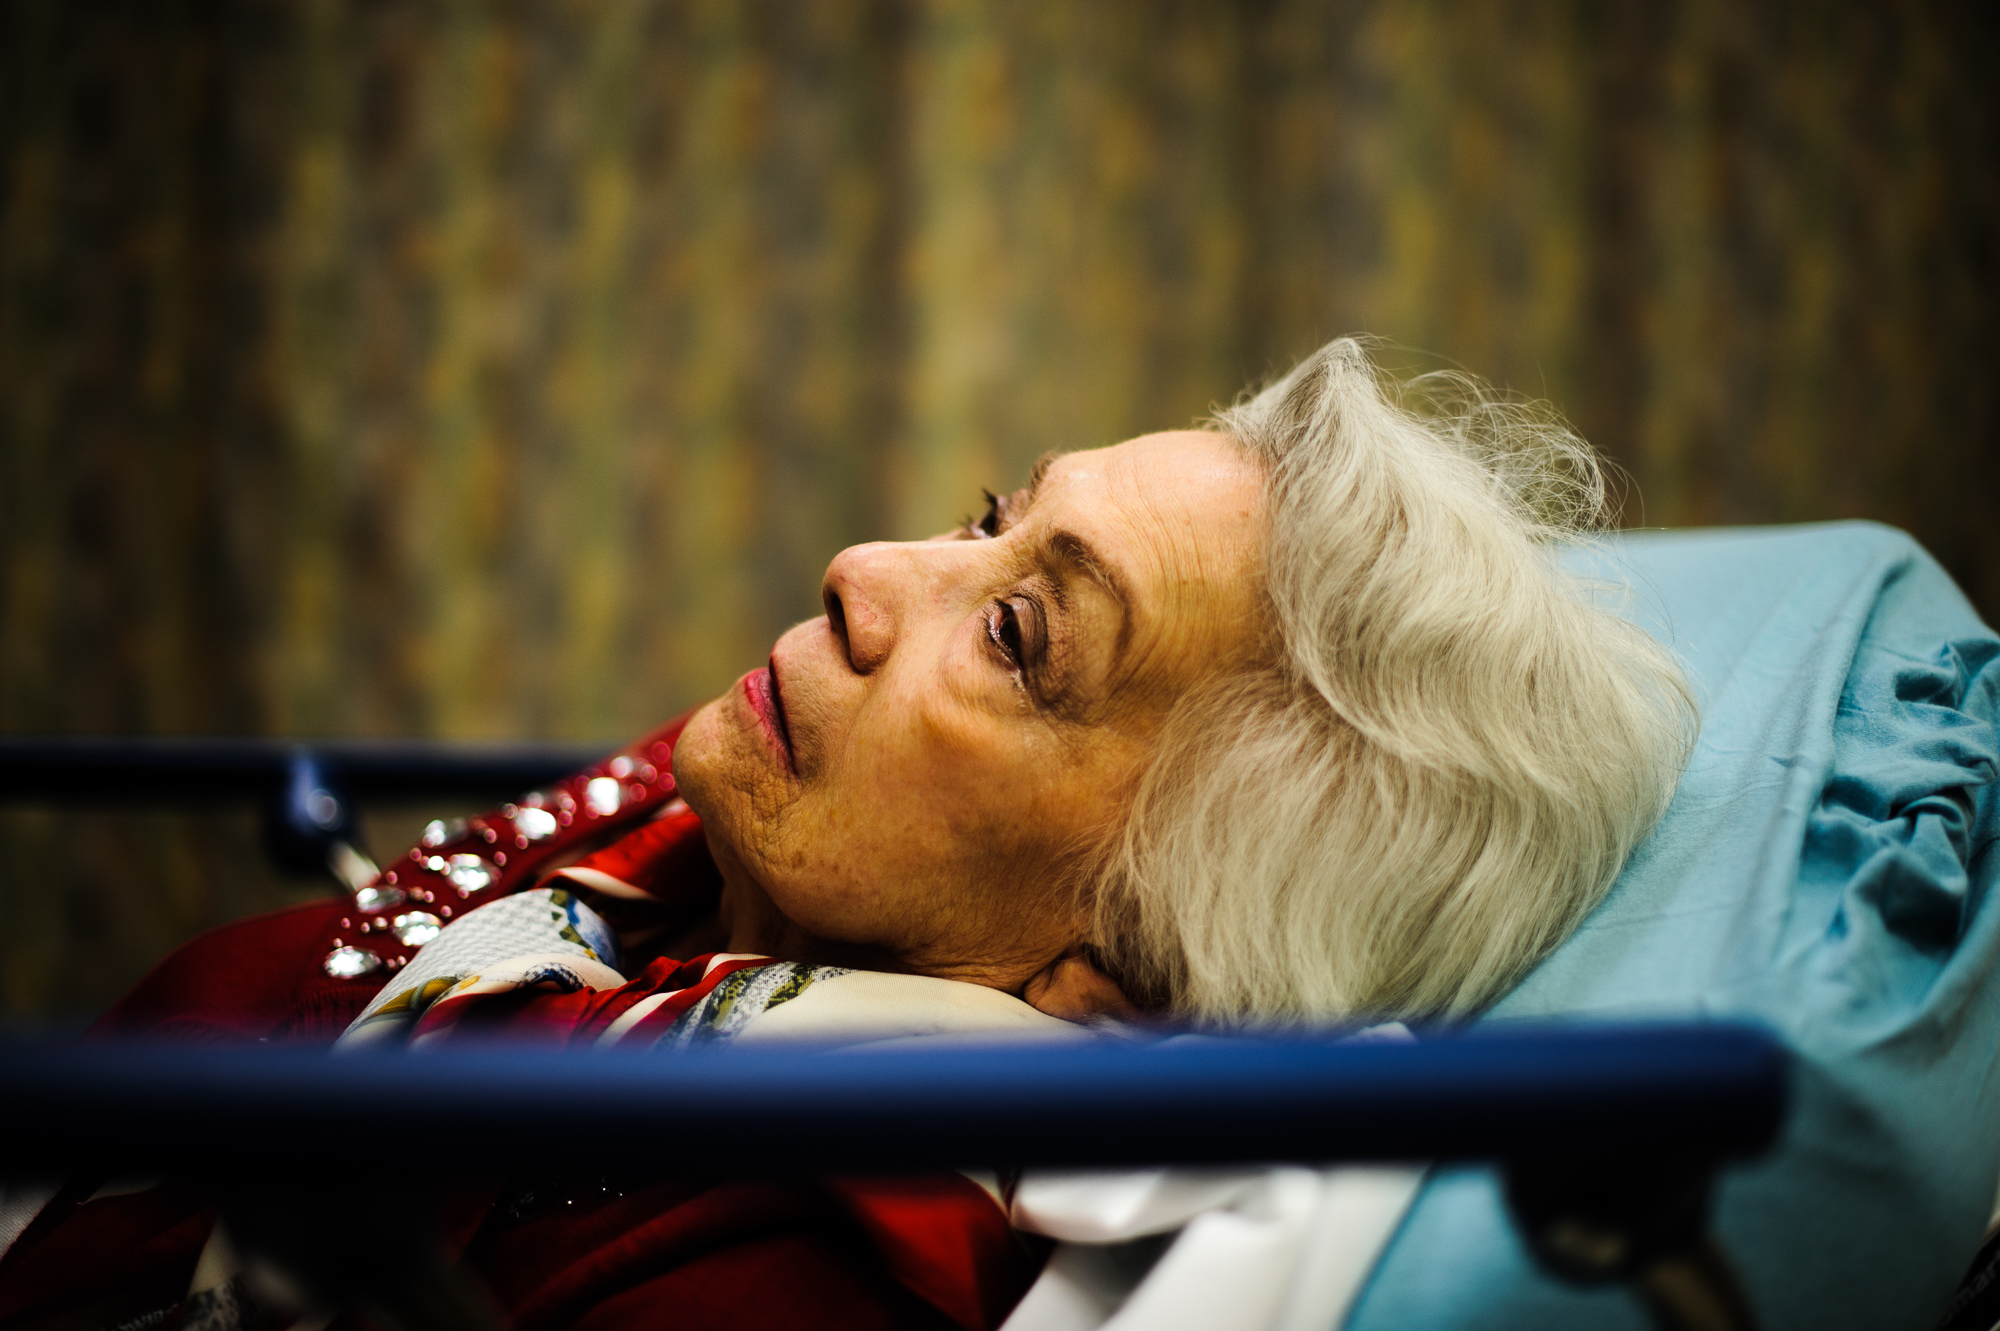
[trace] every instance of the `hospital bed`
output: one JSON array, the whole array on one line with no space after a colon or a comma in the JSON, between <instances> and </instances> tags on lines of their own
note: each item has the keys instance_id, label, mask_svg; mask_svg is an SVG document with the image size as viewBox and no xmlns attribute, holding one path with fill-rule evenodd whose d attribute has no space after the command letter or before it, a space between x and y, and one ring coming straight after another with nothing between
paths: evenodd
<instances>
[{"instance_id":1,"label":"hospital bed","mask_svg":"<svg viewBox=\"0 0 2000 1331\"><path fill-rule=\"evenodd\" d=\"M2000 1174L2000 928L2000 806L1994 795L2000 644L1924 552L1899 533L1862 523L1626 537L1575 557L1687 662L1704 710L1702 738L1668 815L1580 931L1471 1028L1390 1046L1315 1040L1199 1040L1086 1055L1010 1050L877 1054L866 1064L777 1051L593 1064L633 1117L697 1113L686 1087L773 1076L853 1115L844 1134L789 1121L758 1136L791 1143L781 1162L760 1145L740 1166L920 1168L977 1159L1027 1162L1090 1162L1423 1159L1437 1162L1344 1318L1347 1328L1730 1326L1926 1328L1937 1321L1981 1241ZM110 1140L131 1159L229 1175L237 1155L171 1126L221 1122L250 1134L261 1114L338 1114L350 1095L441 1095L449 1077L491 1078L488 1126L535 1114L533 1063L348 1062L266 1055L148 1056L144 1051L17 1048L5 1052L0 1172L105 1162ZM355 804L391 789L484 794L478 764L516 790L575 764L576 754L244 745L209 750L234 795L266 801L273 849L297 863L342 859ZM0 748L0 792L45 795L52 762L94 772L92 794L113 795L126 758L172 767L173 746L29 746ZM308 1269L321 1224L266 1182L284 1177L282 1143L270 1142L272 1169L234 1195ZM160 1131L104 1135L110 1095L146 1095ZM1975 1269L1954 1314L1971 1327L2000 1281Z\"/></svg>"}]
</instances>

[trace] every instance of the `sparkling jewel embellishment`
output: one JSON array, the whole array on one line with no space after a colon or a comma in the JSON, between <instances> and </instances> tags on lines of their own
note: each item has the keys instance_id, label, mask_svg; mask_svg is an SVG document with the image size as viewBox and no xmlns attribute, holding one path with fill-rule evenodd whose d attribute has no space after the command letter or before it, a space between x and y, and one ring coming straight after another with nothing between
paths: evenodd
<instances>
[{"instance_id":1,"label":"sparkling jewel embellishment","mask_svg":"<svg viewBox=\"0 0 2000 1331\"><path fill-rule=\"evenodd\" d=\"M597 777L588 782L585 789L585 800L588 811L595 816L610 816L618 811L622 802L622 790L618 780L611 777Z\"/></svg>"},{"instance_id":2,"label":"sparkling jewel embellishment","mask_svg":"<svg viewBox=\"0 0 2000 1331\"><path fill-rule=\"evenodd\" d=\"M490 886L496 878L493 869L479 856L468 854L454 854L447 861L442 857L432 856L426 862L426 867L445 876L462 895L469 895Z\"/></svg>"},{"instance_id":3,"label":"sparkling jewel embellishment","mask_svg":"<svg viewBox=\"0 0 2000 1331\"><path fill-rule=\"evenodd\" d=\"M436 938L441 931L442 926L437 916L423 910L396 915L393 922L395 935L401 943L412 948L420 947Z\"/></svg>"},{"instance_id":4,"label":"sparkling jewel embellishment","mask_svg":"<svg viewBox=\"0 0 2000 1331\"><path fill-rule=\"evenodd\" d=\"M349 945L335 948L323 959L323 968L326 974L334 978L357 978L370 974L381 967L382 961L377 953L369 949Z\"/></svg>"},{"instance_id":5,"label":"sparkling jewel embellishment","mask_svg":"<svg viewBox=\"0 0 2000 1331\"><path fill-rule=\"evenodd\" d=\"M352 893L356 913L377 916L359 923L361 932L391 933L404 948L419 949L437 938L454 913L450 906L438 905L432 910L413 909L382 918L408 902L436 902L434 894L419 887L398 888L395 873L372 878L374 865L367 866L371 877ZM463 899L493 886L500 879L496 864L505 864L505 852L442 854L438 853L473 830L463 818L429 822L421 834L421 845L409 858L446 879ZM479 825L480 838L496 844L508 827L518 848L555 837L572 820L578 805L567 790L557 789L551 794L538 793L525 797L521 805L503 805L501 829ZM597 819L617 815L627 800L626 779L637 777L629 797L644 800L647 786L661 776L661 770L641 759L619 754L606 767L609 774L588 780L581 793L585 813ZM322 968L330 978L353 979L401 966L408 958L399 955L387 961L373 948L344 944L336 937L335 946L323 959ZM667 751L656 744L655 750L663 762Z\"/></svg>"},{"instance_id":6,"label":"sparkling jewel embellishment","mask_svg":"<svg viewBox=\"0 0 2000 1331\"><path fill-rule=\"evenodd\" d=\"M558 828L557 818L551 813L541 808L521 808L514 814L512 822L517 835L532 841L539 841L554 835Z\"/></svg>"},{"instance_id":7,"label":"sparkling jewel embellishment","mask_svg":"<svg viewBox=\"0 0 2000 1331\"><path fill-rule=\"evenodd\" d=\"M388 910L402 904L406 899L405 894L398 888L386 886L369 885L354 892L355 907L361 912L379 912Z\"/></svg>"}]
</instances>

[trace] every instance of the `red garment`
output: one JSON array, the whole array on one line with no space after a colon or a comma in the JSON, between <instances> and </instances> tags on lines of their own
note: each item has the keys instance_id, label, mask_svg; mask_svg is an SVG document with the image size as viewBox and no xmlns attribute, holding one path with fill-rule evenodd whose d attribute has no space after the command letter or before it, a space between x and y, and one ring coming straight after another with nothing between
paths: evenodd
<instances>
[{"instance_id":1,"label":"red garment","mask_svg":"<svg viewBox=\"0 0 2000 1331\"><path fill-rule=\"evenodd\" d=\"M92 1027L93 1035L203 1043L268 1039L330 1044L415 950L398 942L392 926L397 914L411 909L433 911L443 919L534 885L552 865L581 856L580 863L623 862L599 844L634 833L659 869L644 885L653 923L712 909L720 884L697 818L679 800L671 772L671 748L688 720L684 715L603 761L515 804L504 804L390 863L375 884L396 903L369 913L347 897L276 912L210 931L170 955ZM356 978L335 978L321 964L342 947L365 948L382 962L380 968ZM453 881L454 860L469 859L490 884L470 891ZM529 837L521 812L544 806L555 832ZM617 806L606 813L606 784Z\"/></svg>"},{"instance_id":2,"label":"red garment","mask_svg":"<svg viewBox=\"0 0 2000 1331\"><path fill-rule=\"evenodd\" d=\"M606 888L615 883L625 896L645 895L659 901L684 900L690 893L690 884L708 885L716 874L700 829L699 818L683 805L665 807L654 820L558 873L587 887Z\"/></svg>"},{"instance_id":3,"label":"red garment","mask_svg":"<svg viewBox=\"0 0 2000 1331\"><path fill-rule=\"evenodd\" d=\"M345 898L266 913L204 933L166 957L91 1027L92 1036L192 1044L235 1043L265 1039L330 1044L360 1012L383 981L333 981L320 969L328 935L352 909Z\"/></svg>"},{"instance_id":4,"label":"red garment","mask_svg":"<svg viewBox=\"0 0 2000 1331\"><path fill-rule=\"evenodd\" d=\"M643 1180L620 1186L614 1156L605 1175L615 1186L567 1193L535 1185L532 1206L515 1186L481 1209L476 1193L458 1198L475 1209L445 1232L518 1328L586 1327L594 1331L720 1324L747 1327L959 1328L980 1331L998 1326L1032 1281L1040 1260L983 1190L957 1174L878 1180ZM531 886L561 862L597 872L568 875L571 884L610 893L604 914L649 923L711 908L719 882L697 819L676 800L668 762L684 718L521 806L508 805L405 857L377 883L406 897L400 908L451 914ZM372 917L347 898L267 914L203 934L164 960L94 1026L92 1035L196 1043L272 1040L331 1043L414 950L393 941L393 905ZM75 1180L0 1260L0 1327L68 1322L82 1309L104 1323L141 1315L184 1294L215 1217L200 1189L172 1183L140 1193L88 1201L96 1181ZM600 1028L642 996L700 982L702 965L661 959L620 990L549 996L480 1008L480 1028L548 1034ZM333 949L366 945L384 964L361 978L334 978L321 965ZM476 856L492 881L468 892L451 875L453 856ZM545 825L519 815L534 806L562 819L555 834L528 835ZM348 1145L329 1143L330 1170ZM617 781L616 808L601 782Z\"/></svg>"},{"instance_id":5,"label":"red garment","mask_svg":"<svg viewBox=\"0 0 2000 1331\"><path fill-rule=\"evenodd\" d=\"M521 1331L583 1324L606 1327L701 1325L996 1327L1025 1290L1027 1261L990 1197L955 1175L895 1181L832 1180L823 1184L759 1180L698 1184L666 1180L625 1194L555 1199L546 1212L480 1233L467 1256ZM716 1324L690 1317L693 1308L714 1309ZM680 1303L651 1302L671 1290Z\"/></svg>"}]
</instances>

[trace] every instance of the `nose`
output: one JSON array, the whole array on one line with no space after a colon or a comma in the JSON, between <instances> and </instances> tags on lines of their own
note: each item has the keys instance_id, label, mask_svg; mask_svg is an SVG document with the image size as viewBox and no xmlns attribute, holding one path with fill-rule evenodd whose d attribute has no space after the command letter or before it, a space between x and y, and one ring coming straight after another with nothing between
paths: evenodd
<instances>
[{"instance_id":1,"label":"nose","mask_svg":"<svg viewBox=\"0 0 2000 1331\"><path fill-rule=\"evenodd\" d=\"M916 575L901 547L894 543L878 542L846 548L830 562L823 579L822 600L831 630L855 672L866 676L886 662L893 650L911 589L904 585Z\"/></svg>"}]
</instances>

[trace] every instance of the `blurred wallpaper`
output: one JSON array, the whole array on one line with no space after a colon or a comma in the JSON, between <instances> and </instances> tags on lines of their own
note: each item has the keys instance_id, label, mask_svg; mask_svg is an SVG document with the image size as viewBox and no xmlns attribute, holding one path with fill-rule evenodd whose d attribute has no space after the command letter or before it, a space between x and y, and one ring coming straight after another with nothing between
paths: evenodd
<instances>
[{"instance_id":1,"label":"blurred wallpaper","mask_svg":"<svg viewBox=\"0 0 2000 1331\"><path fill-rule=\"evenodd\" d=\"M1043 453L1185 424L1339 332L1372 331L1415 367L1448 362L1557 405L1629 475L1625 522L1653 526L1872 517L1910 529L2000 618L1997 41L1981 6L1949 3L1444 3L538 0L10 0L0 24L0 732L618 738L716 693L816 605L820 569L846 543L943 529ZM190 815L0 809L0 1015L73 1017L101 1007L167 948L205 926L326 890L271 876L247 814ZM434 810L385 810L370 835L388 855Z\"/></svg>"}]
</instances>

